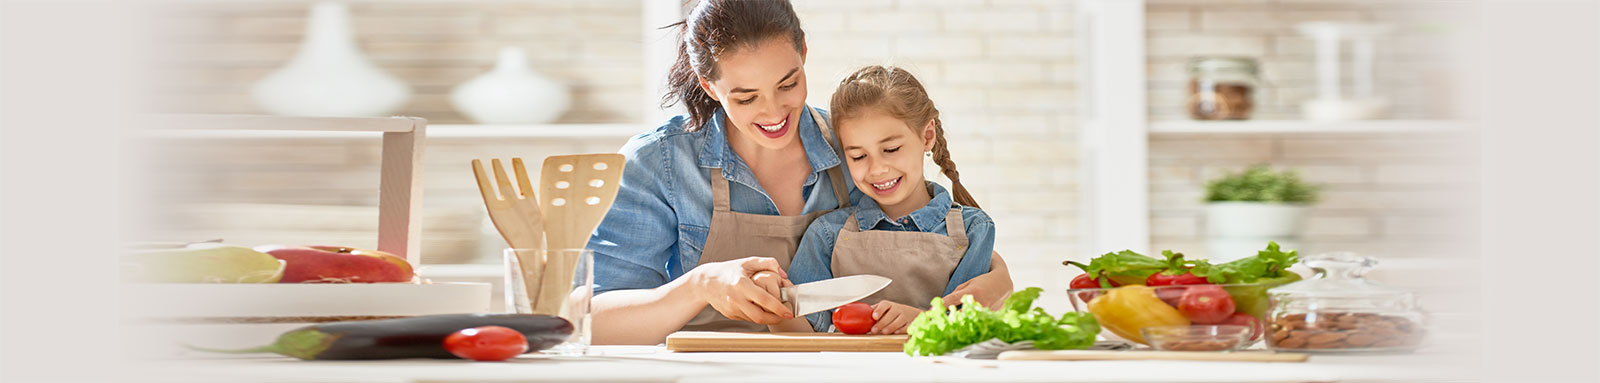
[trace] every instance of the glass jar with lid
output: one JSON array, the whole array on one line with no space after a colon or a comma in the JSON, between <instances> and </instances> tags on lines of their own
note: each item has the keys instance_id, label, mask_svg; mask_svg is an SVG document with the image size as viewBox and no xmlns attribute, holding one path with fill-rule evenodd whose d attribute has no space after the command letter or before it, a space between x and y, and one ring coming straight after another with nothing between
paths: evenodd
<instances>
[{"instance_id":1,"label":"glass jar with lid","mask_svg":"<svg viewBox=\"0 0 1600 383\"><path fill-rule=\"evenodd\" d=\"M1190 60L1187 65L1190 76L1188 87L1187 108L1191 117L1197 120L1240 120L1249 118L1255 106L1256 89L1259 85L1258 66L1255 59L1244 57L1198 57Z\"/></svg>"},{"instance_id":2,"label":"glass jar with lid","mask_svg":"<svg viewBox=\"0 0 1600 383\"><path fill-rule=\"evenodd\" d=\"M1268 293L1272 308L1268 317L1267 345L1274 350L1305 352L1397 352L1415 350L1423 338L1425 314L1418 308L1414 293L1409 290L1381 285L1364 278L1364 274L1372 269L1378 262L1373 258L1343 252L1313 255L1303 262L1317 272L1312 278L1271 289Z\"/></svg>"}]
</instances>

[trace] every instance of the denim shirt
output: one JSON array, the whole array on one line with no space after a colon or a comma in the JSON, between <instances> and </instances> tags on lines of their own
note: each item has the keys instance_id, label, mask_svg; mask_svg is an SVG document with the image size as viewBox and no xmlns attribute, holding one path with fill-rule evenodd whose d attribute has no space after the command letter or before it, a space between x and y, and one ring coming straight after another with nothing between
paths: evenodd
<instances>
[{"instance_id":1,"label":"denim shirt","mask_svg":"<svg viewBox=\"0 0 1600 383\"><path fill-rule=\"evenodd\" d=\"M796 284L805 283L834 278L831 268L834 247L838 234L845 224L854 224L860 230L878 230L920 232L947 235L946 215L954 205L952 196L944 187L932 182L926 182L933 197L928 204L901 218L890 218L873 199L865 198L850 208L836 211L821 216L810 225L801 241L788 271L789 279ZM949 295L960 284L990 271L995 231L993 221L982 210L973 207L959 206L969 243L968 247L953 273L942 295ZM805 315L817 332L824 332L831 328L831 310ZM846 222L851 213L855 213L855 222ZM927 302L895 302L914 305Z\"/></svg>"},{"instance_id":2,"label":"denim shirt","mask_svg":"<svg viewBox=\"0 0 1600 383\"><path fill-rule=\"evenodd\" d=\"M724 112L719 108L711 120L696 132L685 131L688 116L677 116L655 130L634 137L619 151L627 157L615 202L588 241L587 248L594 251L595 294L617 290L656 288L684 274L699 264L701 253L709 232L713 203L709 168L721 168L720 176L730 181L729 197L732 211L751 214L780 215L777 207L745 162L732 150L727 137ZM839 205L826 171L835 167L845 170L844 180L850 179L839 154L825 139L810 112L810 107L805 107L796 126L811 170L803 185L803 213L836 209ZM862 195L852 182L846 182L849 198L858 202Z\"/></svg>"}]
</instances>

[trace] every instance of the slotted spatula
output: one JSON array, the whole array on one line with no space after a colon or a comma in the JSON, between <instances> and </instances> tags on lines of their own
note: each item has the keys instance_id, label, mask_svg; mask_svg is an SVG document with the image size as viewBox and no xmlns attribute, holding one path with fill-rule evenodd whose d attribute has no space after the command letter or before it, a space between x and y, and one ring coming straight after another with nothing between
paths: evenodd
<instances>
[{"instance_id":1,"label":"slotted spatula","mask_svg":"<svg viewBox=\"0 0 1600 383\"><path fill-rule=\"evenodd\" d=\"M609 209L615 198L624 166L625 156L616 153L551 156L545 159L541 174L541 208L543 212L547 245L549 249L581 249ZM535 312L553 314L559 310L562 294L569 293L577 260L575 252L551 252L545 266L546 274L545 287L536 303Z\"/></svg>"}]
</instances>

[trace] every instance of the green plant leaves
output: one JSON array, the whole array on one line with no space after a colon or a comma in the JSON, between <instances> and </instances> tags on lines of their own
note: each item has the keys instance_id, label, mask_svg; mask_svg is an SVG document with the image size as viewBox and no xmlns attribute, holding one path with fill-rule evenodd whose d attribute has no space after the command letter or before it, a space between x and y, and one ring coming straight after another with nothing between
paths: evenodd
<instances>
[{"instance_id":1,"label":"green plant leaves","mask_svg":"<svg viewBox=\"0 0 1600 383\"><path fill-rule=\"evenodd\" d=\"M1241 173L1230 173L1220 178L1208 182L1206 201L1211 202L1235 201L1248 202L1310 203L1317 201L1318 187L1302 181L1293 170L1274 171L1264 164L1252 165Z\"/></svg>"}]
</instances>

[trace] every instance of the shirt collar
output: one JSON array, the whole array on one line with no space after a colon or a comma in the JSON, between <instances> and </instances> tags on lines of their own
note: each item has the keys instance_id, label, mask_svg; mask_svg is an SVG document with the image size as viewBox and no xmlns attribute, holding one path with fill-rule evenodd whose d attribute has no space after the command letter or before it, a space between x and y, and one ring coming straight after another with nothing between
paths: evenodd
<instances>
[{"instance_id":1,"label":"shirt collar","mask_svg":"<svg viewBox=\"0 0 1600 383\"><path fill-rule=\"evenodd\" d=\"M947 214L954 205L952 197L948 191L937 183L924 181L932 197L928 204L907 215L911 222L920 230L925 231L936 226L944 221ZM880 222L886 221L894 225L901 225L893 220L899 217L888 217L876 201L871 198L861 198L856 213L858 228L863 231L872 229Z\"/></svg>"},{"instance_id":2,"label":"shirt collar","mask_svg":"<svg viewBox=\"0 0 1600 383\"><path fill-rule=\"evenodd\" d=\"M729 174L732 163L740 163L728 140L725 123L726 119L724 110L718 108L710 120L703 125L701 130L706 136L702 147L698 155L698 162L701 167L724 169L725 176ZM816 121L812 116L810 106L806 106L802 108L799 124L795 124L799 131L801 141L813 173L821 172L841 164L840 156L822 135Z\"/></svg>"}]
</instances>

